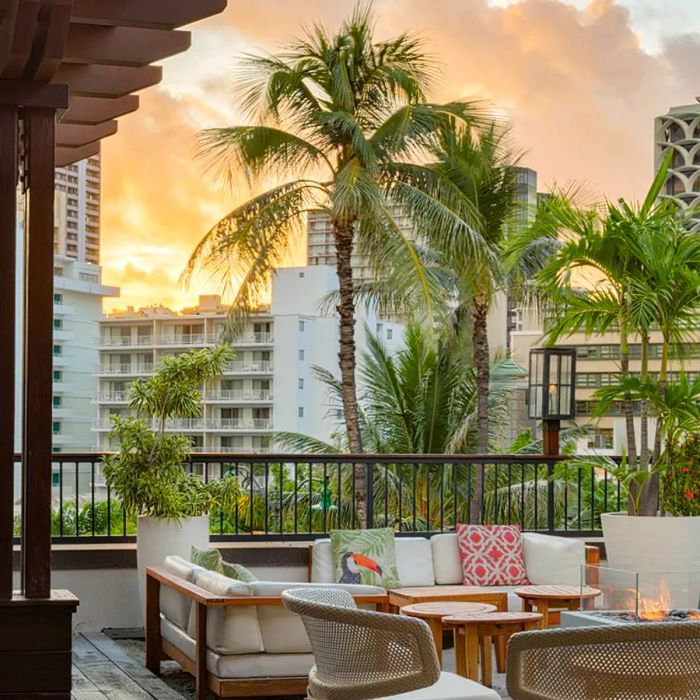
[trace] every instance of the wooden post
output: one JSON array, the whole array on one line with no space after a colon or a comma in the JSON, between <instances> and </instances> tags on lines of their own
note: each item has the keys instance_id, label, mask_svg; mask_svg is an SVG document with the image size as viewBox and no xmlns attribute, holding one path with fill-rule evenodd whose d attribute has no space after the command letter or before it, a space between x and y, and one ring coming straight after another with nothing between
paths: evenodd
<instances>
[{"instance_id":1,"label":"wooden post","mask_svg":"<svg viewBox=\"0 0 700 700\"><path fill-rule=\"evenodd\" d=\"M560 421L558 420L545 419L543 422L543 454L546 456L555 456L559 455L560 445Z\"/></svg>"},{"instance_id":2,"label":"wooden post","mask_svg":"<svg viewBox=\"0 0 700 700\"><path fill-rule=\"evenodd\" d=\"M146 666L150 671L156 675L160 675L160 664L162 648L160 625L160 607L159 603L160 595L160 581L154 577L146 575L146 608L145 625L146 647Z\"/></svg>"},{"instance_id":3,"label":"wooden post","mask_svg":"<svg viewBox=\"0 0 700 700\"><path fill-rule=\"evenodd\" d=\"M24 365L23 473L22 580L24 595L28 598L50 598L51 551L52 374L53 298L54 212L54 176L56 115L54 109L33 107L24 110L28 156L29 212L25 243Z\"/></svg>"},{"instance_id":4,"label":"wooden post","mask_svg":"<svg viewBox=\"0 0 700 700\"><path fill-rule=\"evenodd\" d=\"M16 283L16 223L17 193L18 111L16 106L0 105L0 270L0 316L4 328L0 336L0 388L0 489L0 600L9 600L12 596L12 577L14 505L14 461L15 391Z\"/></svg>"},{"instance_id":5,"label":"wooden post","mask_svg":"<svg viewBox=\"0 0 700 700\"><path fill-rule=\"evenodd\" d=\"M197 700L206 700L208 693L207 645L207 608L205 604L197 602L196 604L196 636L195 640L196 644L196 696Z\"/></svg>"}]
</instances>

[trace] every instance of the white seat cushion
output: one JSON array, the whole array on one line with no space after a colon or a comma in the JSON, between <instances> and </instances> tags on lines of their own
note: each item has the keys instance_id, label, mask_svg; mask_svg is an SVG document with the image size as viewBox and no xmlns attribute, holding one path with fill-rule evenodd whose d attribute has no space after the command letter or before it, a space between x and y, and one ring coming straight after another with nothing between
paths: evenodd
<instances>
[{"instance_id":1,"label":"white seat cushion","mask_svg":"<svg viewBox=\"0 0 700 700\"><path fill-rule=\"evenodd\" d=\"M207 669L219 678L254 678L277 677L306 677L314 664L314 658L312 654L269 654L265 653L253 654L221 655L208 649L207 654ZM165 619L161 617L161 633L163 637L191 659L195 658L195 641L181 629Z\"/></svg>"},{"instance_id":2,"label":"white seat cushion","mask_svg":"<svg viewBox=\"0 0 700 700\"><path fill-rule=\"evenodd\" d=\"M256 606L211 607L207 608L207 647L218 654L227 655L258 653L264 650ZM218 595L249 597L253 594L250 585L243 582L234 580L212 571L196 572L194 583L198 586ZM196 631L196 605L193 604L188 627L188 635L194 638Z\"/></svg>"},{"instance_id":3,"label":"white seat cushion","mask_svg":"<svg viewBox=\"0 0 700 700\"><path fill-rule=\"evenodd\" d=\"M452 673L442 672L439 681L431 686L417 690L390 696L385 696L377 700L500 700L500 696L495 691L475 682Z\"/></svg>"},{"instance_id":4,"label":"white seat cushion","mask_svg":"<svg viewBox=\"0 0 700 700\"><path fill-rule=\"evenodd\" d=\"M396 537L395 542L395 548L398 572L402 587L413 586L430 586L435 584L432 548L428 539L421 537ZM330 539L319 539L313 542L312 551L312 558L311 581L321 583L334 583L335 579Z\"/></svg>"},{"instance_id":5,"label":"white seat cushion","mask_svg":"<svg viewBox=\"0 0 700 700\"><path fill-rule=\"evenodd\" d=\"M579 540L536 533L523 533L524 555L526 571L530 583L534 585L551 584L580 585L582 567L585 563L585 543Z\"/></svg>"},{"instance_id":6,"label":"white seat cushion","mask_svg":"<svg viewBox=\"0 0 700 700\"><path fill-rule=\"evenodd\" d=\"M161 613L179 627L186 629L189 621L191 606L191 599L161 583L160 590L160 599L159 604ZM205 572L203 568L192 563L179 556L168 556L164 563L164 570L190 583L194 583L195 575L200 572Z\"/></svg>"},{"instance_id":7,"label":"white seat cushion","mask_svg":"<svg viewBox=\"0 0 700 700\"><path fill-rule=\"evenodd\" d=\"M276 654L288 654L311 653L311 647L301 617L289 611L281 605L268 605L257 607L258 619L264 648L266 652ZM385 589L374 586L354 584L330 584L287 582L260 582L250 583L254 596L281 596L282 592L291 588L329 588L346 590L354 595L386 595Z\"/></svg>"},{"instance_id":8,"label":"white seat cushion","mask_svg":"<svg viewBox=\"0 0 700 700\"><path fill-rule=\"evenodd\" d=\"M432 549L435 583L439 585L458 585L463 583L464 574L458 544L458 537L456 533L441 533L431 537L430 541Z\"/></svg>"}]
</instances>

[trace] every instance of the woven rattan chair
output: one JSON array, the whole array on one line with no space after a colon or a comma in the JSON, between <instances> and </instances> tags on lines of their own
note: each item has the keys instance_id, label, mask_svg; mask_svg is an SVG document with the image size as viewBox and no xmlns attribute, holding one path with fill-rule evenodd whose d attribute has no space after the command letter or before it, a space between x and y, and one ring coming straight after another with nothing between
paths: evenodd
<instances>
[{"instance_id":1,"label":"woven rattan chair","mask_svg":"<svg viewBox=\"0 0 700 700\"><path fill-rule=\"evenodd\" d=\"M432 636L426 623L418 619L358 609L349 593L343 590L329 589L291 589L282 594L284 606L301 616L310 641L316 664L309 674L308 696L309 700L366 700L372 698L388 700L498 700L499 696L493 691L474 682L449 673L441 673Z\"/></svg>"},{"instance_id":2,"label":"woven rattan chair","mask_svg":"<svg viewBox=\"0 0 700 700\"><path fill-rule=\"evenodd\" d=\"M536 631L517 634L511 637L508 650L507 689L513 700L593 700L608 698L619 700L637 700L700 699L700 622L646 623Z\"/></svg>"}]
</instances>

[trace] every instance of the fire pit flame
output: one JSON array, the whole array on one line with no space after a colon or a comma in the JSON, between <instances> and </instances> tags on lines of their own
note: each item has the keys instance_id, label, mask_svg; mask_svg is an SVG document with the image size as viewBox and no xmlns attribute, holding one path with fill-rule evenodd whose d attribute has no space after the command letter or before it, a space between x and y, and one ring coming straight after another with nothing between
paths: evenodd
<instances>
[{"instance_id":1,"label":"fire pit flame","mask_svg":"<svg viewBox=\"0 0 700 700\"><path fill-rule=\"evenodd\" d=\"M672 597L665 579L659 583L659 593L657 598L651 598L643 597L636 593L638 605L637 604L638 620L648 622L659 622L676 618L679 611L674 610L672 602ZM683 610L683 619L688 620L700 620L700 610Z\"/></svg>"}]
</instances>

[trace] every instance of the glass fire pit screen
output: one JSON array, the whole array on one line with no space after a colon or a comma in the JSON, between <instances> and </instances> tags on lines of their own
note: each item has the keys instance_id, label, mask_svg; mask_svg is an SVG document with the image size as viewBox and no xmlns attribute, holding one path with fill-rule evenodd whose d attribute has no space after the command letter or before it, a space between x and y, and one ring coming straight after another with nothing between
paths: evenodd
<instances>
[{"instance_id":1,"label":"glass fire pit screen","mask_svg":"<svg viewBox=\"0 0 700 700\"><path fill-rule=\"evenodd\" d=\"M589 623L594 621L598 624L617 623L671 622L689 620L700 620L700 567L693 566L694 570L681 572L634 572L595 566L582 566L581 585L601 590L601 595L584 603L580 612L572 615L587 618Z\"/></svg>"}]
</instances>

